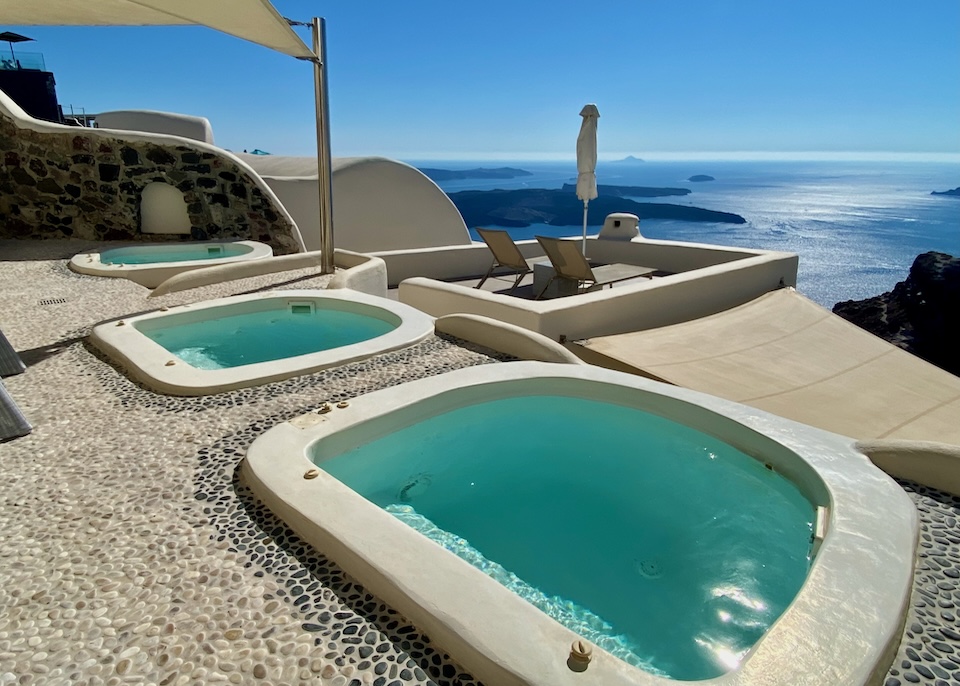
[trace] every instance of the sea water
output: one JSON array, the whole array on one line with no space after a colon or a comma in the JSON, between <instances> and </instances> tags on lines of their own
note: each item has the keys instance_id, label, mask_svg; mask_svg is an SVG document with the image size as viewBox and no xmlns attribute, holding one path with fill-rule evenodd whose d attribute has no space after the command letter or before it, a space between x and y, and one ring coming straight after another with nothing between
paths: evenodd
<instances>
[{"instance_id":1,"label":"sea water","mask_svg":"<svg viewBox=\"0 0 960 686\"><path fill-rule=\"evenodd\" d=\"M640 228L644 237L794 252L800 256L797 290L828 309L838 301L871 297L890 290L907 276L916 255L933 250L960 257L960 198L931 195L931 191L943 191L960 186L960 162L723 161L650 161L631 164L600 162L597 169L598 184L689 188L690 195L635 200L689 205L739 214L748 221L742 225L642 219ZM575 162L433 162L415 165L452 169L508 166L533 172L530 176L494 180L474 179L439 182L445 191L533 188L557 188L576 181ZM556 236L579 235L581 228L538 225L507 229L515 239L531 238L536 234ZM605 217L590 213L588 234L597 234ZM713 176L715 181L689 183L688 178L699 173Z\"/></svg>"},{"instance_id":2,"label":"sea water","mask_svg":"<svg viewBox=\"0 0 960 686\"><path fill-rule=\"evenodd\" d=\"M809 571L813 507L792 483L731 446L687 426L633 408L582 398L559 396L524 396L483 402L440 414L316 464L349 486L491 576L585 638L643 669L681 679L706 679L732 669L792 601Z\"/></svg>"}]
</instances>

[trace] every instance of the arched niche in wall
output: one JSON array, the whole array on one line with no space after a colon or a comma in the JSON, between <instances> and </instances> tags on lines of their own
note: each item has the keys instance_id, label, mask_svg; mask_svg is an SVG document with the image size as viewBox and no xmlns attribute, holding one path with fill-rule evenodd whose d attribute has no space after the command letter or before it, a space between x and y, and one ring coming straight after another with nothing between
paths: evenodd
<instances>
[{"instance_id":1,"label":"arched niche in wall","mask_svg":"<svg viewBox=\"0 0 960 686\"><path fill-rule=\"evenodd\" d=\"M187 208L187 204L181 191L169 184L162 182L155 182L145 185L141 195L141 232L156 234L191 234L191 225Z\"/></svg>"}]
</instances>

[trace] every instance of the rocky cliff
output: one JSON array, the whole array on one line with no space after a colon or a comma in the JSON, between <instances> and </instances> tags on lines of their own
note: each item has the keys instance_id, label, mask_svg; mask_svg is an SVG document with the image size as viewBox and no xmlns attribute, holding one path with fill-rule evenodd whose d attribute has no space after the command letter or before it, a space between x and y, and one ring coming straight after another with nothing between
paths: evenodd
<instances>
[{"instance_id":1,"label":"rocky cliff","mask_svg":"<svg viewBox=\"0 0 960 686\"><path fill-rule=\"evenodd\" d=\"M894 287L893 291L865 300L840 302L833 307L834 313L886 340L960 377L960 273L960 258L937 252L928 252L918 256L911 267L908 277Z\"/></svg>"}]
</instances>

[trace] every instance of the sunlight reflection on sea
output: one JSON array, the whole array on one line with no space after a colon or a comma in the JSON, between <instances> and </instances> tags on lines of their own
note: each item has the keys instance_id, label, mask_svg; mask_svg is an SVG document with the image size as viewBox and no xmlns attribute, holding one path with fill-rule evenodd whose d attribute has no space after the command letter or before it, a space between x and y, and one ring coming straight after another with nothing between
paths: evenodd
<instances>
[{"instance_id":1,"label":"sunlight reflection on sea","mask_svg":"<svg viewBox=\"0 0 960 686\"><path fill-rule=\"evenodd\" d=\"M933 249L960 257L960 198L929 195L960 185L960 163L883 162L777 162L687 161L683 162L649 162L630 165L601 162L597 171L599 184L683 187L693 191L687 196L637 200L684 204L740 214L748 220L744 225L642 220L641 231L645 237L795 252L800 256L798 290L827 308L841 300L865 298L883 293L905 278L916 255ZM466 179L439 184L446 191L536 187L558 188L576 176L574 163L487 163L447 162L430 165L450 169L509 166L533 172L530 176L493 180ZM578 227L535 226L509 229L514 238L531 238L534 234L579 235ZM710 174L716 181L690 183L687 179L694 174ZM597 233L604 217L590 214L590 233Z\"/></svg>"}]
</instances>

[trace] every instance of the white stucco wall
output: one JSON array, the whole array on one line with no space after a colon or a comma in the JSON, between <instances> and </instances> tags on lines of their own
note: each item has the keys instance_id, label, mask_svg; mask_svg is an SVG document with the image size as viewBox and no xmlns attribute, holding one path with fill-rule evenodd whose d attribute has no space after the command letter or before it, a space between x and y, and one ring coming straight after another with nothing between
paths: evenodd
<instances>
[{"instance_id":1,"label":"white stucco wall","mask_svg":"<svg viewBox=\"0 0 960 686\"><path fill-rule=\"evenodd\" d=\"M186 203L183 193L174 186L163 182L154 182L144 187L141 196L141 229L143 233L175 234L189 235L191 231L191 225Z\"/></svg>"},{"instance_id":2,"label":"white stucco wall","mask_svg":"<svg viewBox=\"0 0 960 686\"><path fill-rule=\"evenodd\" d=\"M649 267L677 274L763 255L788 255L784 253L684 242L641 239L630 241L596 239L591 237L587 241L588 256L602 263L625 263ZM442 280L484 275L491 263L491 254L485 243L476 242L468 245L457 245L405 250L379 250L370 252L386 262L390 287L396 286L406 279L419 276ZM526 258L542 258L547 261L537 240L517 240L516 245ZM791 254L793 266L782 271L785 286L795 286L797 257Z\"/></svg>"},{"instance_id":3,"label":"white stucco wall","mask_svg":"<svg viewBox=\"0 0 960 686\"><path fill-rule=\"evenodd\" d=\"M665 326L705 316L734 307L782 286L795 286L798 259L795 254L704 245L637 240L633 242L589 240L587 255L605 261L642 265L676 273L651 280L639 279L613 289L607 288L570 298L531 301L424 278L411 278L400 283L399 299L436 317L457 313L475 314L489 317L537 332L557 341L561 335L571 340Z\"/></svg>"},{"instance_id":4,"label":"white stucco wall","mask_svg":"<svg viewBox=\"0 0 960 686\"><path fill-rule=\"evenodd\" d=\"M960 496L960 446L933 442L883 439L868 441L857 442L857 449L869 457L874 464L896 478L906 479Z\"/></svg>"},{"instance_id":5,"label":"white stucco wall","mask_svg":"<svg viewBox=\"0 0 960 686\"><path fill-rule=\"evenodd\" d=\"M398 250L457 245L469 245L471 241L463 218L449 197L430 179L415 168L398 161L380 157L338 158L332 161L332 177L334 240L336 247L359 252ZM320 231L316 158L240 154L239 156L260 174L296 220L309 250L319 249Z\"/></svg>"},{"instance_id":6,"label":"white stucco wall","mask_svg":"<svg viewBox=\"0 0 960 686\"><path fill-rule=\"evenodd\" d=\"M209 120L203 117L149 110L122 110L104 112L96 115L96 123L100 128L165 134L183 137L210 144L214 143L213 131Z\"/></svg>"}]
</instances>

